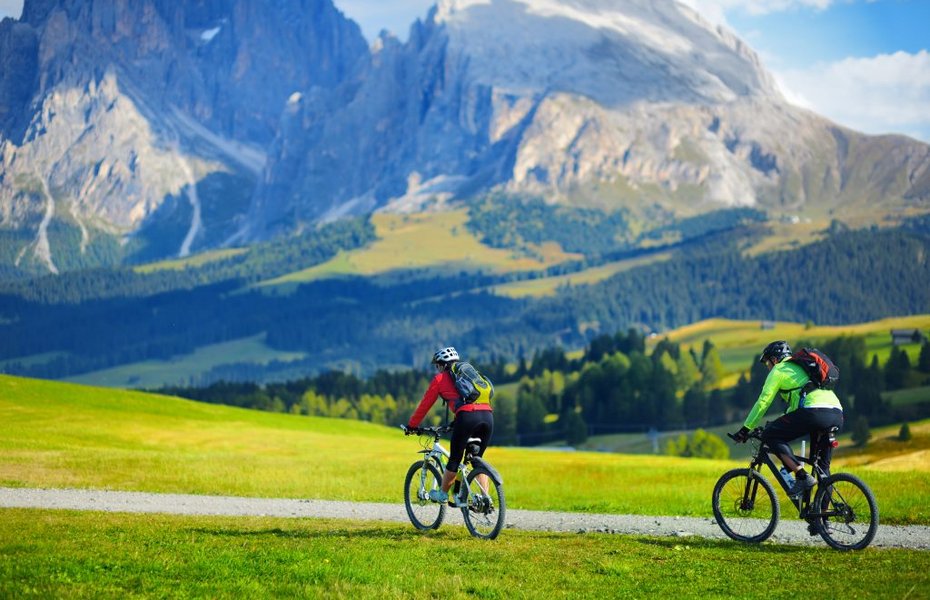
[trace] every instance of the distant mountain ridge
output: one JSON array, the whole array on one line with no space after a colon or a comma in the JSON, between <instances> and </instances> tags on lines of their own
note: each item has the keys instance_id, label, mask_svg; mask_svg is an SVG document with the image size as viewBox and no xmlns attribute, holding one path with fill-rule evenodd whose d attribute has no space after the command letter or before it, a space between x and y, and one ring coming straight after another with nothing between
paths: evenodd
<instances>
[{"instance_id":1,"label":"distant mountain ridge","mask_svg":"<svg viewBox=\"0 0 930 600\"><path fill-rule=\"evenodd\" d=\"M833 216L911 213L930 211L930 146L901 136L864 136L788 104L748 45L676 2L593 0L441 0L424 20L413 24L406 44L385 34L369 49L356 24L344 17L329 0L172 2L162 0L116 3L109 0L26 0L21 19L0 22L0 263L20 272L38 273L174 256L308 230L323 221L380 210L403 211L431 210L493 191L612 211L658 206L674 215L688 216L722 206L752 206Z\"/></svg>"},{"instance_id":2,"label":"distant mountain ridge","mask_svg":"<svg viewBox=\"0 0 930 600\"><path fill-rule=\"evenodd\" d=\"M867 137L786 103L753 51L730 33L710 26L691 10L672 2L583 0L578 2L507 0L443 0L423 23L415 24L406 45L384 37L367 73L331 92L327 111L319 111L320 101L301 104L279 142L292 150L286 156L272 153L261 197L275 198L251 223L307 221L374 209L413 210L494 189L607 208L665 203L686 213L723 205L764 206L771 208L870 211L878 204L927 209L930 152L925 144L901 137ZM318 190L320 201L306 202Z\"/></svg>"},{"instance_id":3,"label":"distant mountain ridge","mask_svg":"<svg viewBox=\"0 0 930 600\"><path fill-rule=\"evenodd\" d=\"M31 260L54 272L56 253L85 253L93 242L109 235L137 235L154 222L170 220L172 213L182 213L170 240L162 240L166 254L184 255L197 248L220 246L237 232L251 200L251 191L264 166L266 148L277 133L279 118L290 96L312 87L336 85L368 57L367 44L355 23L349 21L327 0L303 0L287 3L223 0L209 3L154 0L120 3L104 0L26 0L21 20L0 23L0 48L5 48L0 89L0 227L32 233L35 237L13 257L18 265ZM54 223L78 233L79 244L69 245L49 232Z\"/></svg>"}]
</instances>

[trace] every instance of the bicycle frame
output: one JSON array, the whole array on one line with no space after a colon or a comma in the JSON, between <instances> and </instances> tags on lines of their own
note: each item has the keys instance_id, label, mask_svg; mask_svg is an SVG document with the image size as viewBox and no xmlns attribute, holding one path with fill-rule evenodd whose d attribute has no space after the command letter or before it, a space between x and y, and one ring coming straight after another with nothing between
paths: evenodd
<instances>
[{"instance_id":1,"label":"bicycle frame","mask_svg":"<svg viewBox=\"0 0 930 600\"><path fill-rule=\"evenodd\" d=\"M503 484L502 478L496 470L479 456L474 455L466 450L465 455L459 465L457 479L462 482L467 481L467 477L471 471L473 466L481 467L487 470L494 481L500 485ZM434 438L432 449L424 449L417 452L425 455L426 461L433 461L441 473L445 472L450 454L442 445L438 439ZM426 473L425 468L421 474L421 481L425 479ZM488 490L481 489L486 495Z\"/></svg>"},{"instance_id":2,"label":"bicycle frame","mask_svg":"<svg viewBox=\"0 0 930 600\"><path fill-rule=\"evenodd\" d=\"M819 512L810 512L810 503L812 495L812 489L808 489L800 496L794 496L790 494L791 485L782 475L779 467L771 455L771 449L761 440L750 464L751 469L761 474L761 466L766 464L774 478L799 512L799 517L807 519L833 515ZM809 464L818 484L829 475L820 467L820 452L812 447L810 458L791 454L796 462ZM746 497L754 504L757 485L754 481L747 481L747 486L752 486L752 490L746 489Z\"/></svg>"},{"instance_id":3,"label":"bicycle frame","mask_svg":"<svg viewBox=\"0 0 930 600\"><path fill-rule=\"evenodd\" d=\"M762 543L774 533L780 517L780 505L776 488L762 472L763 466L768 467L798 512L798 516L808 524L808 532L812 535L820 535L827 544L837 550L862 550L874 539L878 524L878 507L873 493L863 481L850 473L830 473L829 454L831 447L836 447L834 427L812 436L811 457L794 456L795 460L808 465L815 478L815 485L800 494L792 496L792 478L781 470L772 449L762 439L762 429L758 427L741 438L733 434L727 434L738 442L752 440L753 453L748 468L738 468L727 471L717 480L712 495L712 507L716 521L726 535L739 542Z\"/></svg>"}]
</instances>

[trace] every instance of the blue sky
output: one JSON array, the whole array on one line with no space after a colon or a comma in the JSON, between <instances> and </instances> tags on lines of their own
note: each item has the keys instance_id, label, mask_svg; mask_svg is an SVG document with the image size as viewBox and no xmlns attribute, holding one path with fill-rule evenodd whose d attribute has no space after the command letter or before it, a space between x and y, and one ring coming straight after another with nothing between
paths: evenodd
<instances>
[{"instance_id":1,"label":"blue sky","mask_svg":"<svg viewBox=\"0 0 930 600\"><path fill-rule=\"evenodd\" d=\"M839 123L867 133L901 133L930 142L930 0L682 0L713 22L728 26L758 52L790 101L813 110ZM381 29L388 29L404 40L411 25L417 18L424 18L435 0L334 0L336 5L348 16L358 22L368 39L374 39ZM0 16L19 16L22 0L0 0Z\"/></svg>"}]
</instances>

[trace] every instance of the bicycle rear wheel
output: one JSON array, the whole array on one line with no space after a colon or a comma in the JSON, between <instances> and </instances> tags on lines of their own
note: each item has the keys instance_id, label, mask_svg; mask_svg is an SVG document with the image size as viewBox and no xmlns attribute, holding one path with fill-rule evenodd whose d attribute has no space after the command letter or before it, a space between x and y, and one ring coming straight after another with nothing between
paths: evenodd
<instances>
[{"instance_id":1,"label":"bicycle rear wheel","mask_svg":"<svg viewBox=\"0 0 930 600\"><path fill-rule=\"evenodd\" d=\"M818 515L810 519L826 543L836 550L859 550L868 546L875 536L878 525L878 508L874 495L868 486L856 476L846 473L836 473L821 482L813 504L818 510Z\"/></svg>"},{"instance_id":2,"label":"bicycle rear wheel","mask_svg":"<svg viewBox=\"0 0 930 600\"><path fill-rule=\"evenodd\" d=\"M439 470L434 464L422 460L414 463L409 469L405 478L404 497L406 512L413 525L419 530L438 529L445 517L446 509L446 504L431 501L428 496L430 490L440 489L441 481L441 475Z\"/></svg>"},{"instance_id":3,"label":"bicycle rear wheel","mask_svg":"<svg viewBox=\"0 0 930 600\"><path fill-rule=\"evenodd\" d=\"M728 537L740 542L759 543L769 538L775 530L780 514L780 507L774 490L769 482L753 469L746 468L732 470L721 476L714 488L712 498L712 507L717 523Z\"/></svg>"},{"instance_id":4,"label":"bicycle rear wheel","mask_svg":"<svg viewBox=\"0 0 930 600\"><path fill-rule=\"evenodd\" d=\"M467 528L474 537L485 539L493 539L497 537L504 525L506 508L503 486L494 481L487 470L479 467L471 471L466 480L468 488L468 505L462 508L464 520ZM483 485L487 485L487 489L483 489Z\"/></svg>"}]
</instances>

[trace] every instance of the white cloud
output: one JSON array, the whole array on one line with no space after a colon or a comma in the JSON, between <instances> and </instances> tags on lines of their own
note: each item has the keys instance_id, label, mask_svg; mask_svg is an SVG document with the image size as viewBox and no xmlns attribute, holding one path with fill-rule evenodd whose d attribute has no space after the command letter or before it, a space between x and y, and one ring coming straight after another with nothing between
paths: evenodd
<instances>
[{"instance_id":1,"label":"white cloud","mask_svg":"<svg viewBox=\"0 0 930 600\"><path fill-rule=\"evenodd\" d=\"M775 74L788 99L796 104L809 108L839 123L867 133L902 133L930 141L930 52L922 50L915 54L900 52L867 58L848 58L834 63L819 63L807 68L786 70Z\"/></svg>"}]
</instances>

